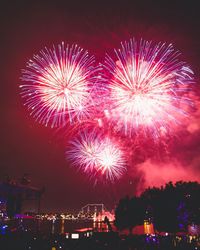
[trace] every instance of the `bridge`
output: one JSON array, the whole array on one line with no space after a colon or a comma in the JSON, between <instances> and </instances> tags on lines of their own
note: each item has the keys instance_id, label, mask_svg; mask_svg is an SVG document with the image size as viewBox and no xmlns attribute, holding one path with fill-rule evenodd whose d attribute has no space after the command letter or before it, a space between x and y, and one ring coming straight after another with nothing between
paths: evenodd
<instances>
[{"instance_id":1,"label":"bridge","mask_svg":"<svg viewBox=\"0 0 200 250\"><path fill-rule=\"evenodd\" d=\"M103 203L99 204L96 203L92 204L88 204L82 207L78 214L78 218L83 219L90 219L94 221L94 222L99 221L103 221L105 218L105 216L111 220L114 220L114 214L110 213L106 208Z\"/></svg>"},{"instance_id":2,"label":"bridge","mask_svg":"<svg viewBox=\"0 0 200 250\"><path fill-rule=\"evenodd\" d=\"M83 217L83 216L88 217L89 217L95 214L99 213L103 213L104 210L105 212L105 208L104 204L100 204L94 203L96 204L88 204L82 207L78 214L78 216Z\"/></svg>"}]
</instances>

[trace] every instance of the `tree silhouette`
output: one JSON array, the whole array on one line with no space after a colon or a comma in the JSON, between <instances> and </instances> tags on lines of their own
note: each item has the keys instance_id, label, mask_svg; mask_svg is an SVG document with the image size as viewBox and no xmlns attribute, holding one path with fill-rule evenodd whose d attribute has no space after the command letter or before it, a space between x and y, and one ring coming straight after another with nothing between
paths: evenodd
<instances>
[{"instance_id":1,"label":"tree silhouette","mask_svg":"<svg viewBox=\"0 0 200 250\"><path fill-rule=\"evenodd\" d=\"M129 197L125 197L124 199L121 199L116 209L115 214L115 224L120 230L123 229L128 228L130 232L131 233L134 226L138 225L143 224L145 216L145 206L144 201L142 198L136 197L129 199Z\"/></svg>"},{"instance_id":2,"label":"tree silhouette","mask_svg":"<svg viewBox=\"0 0 200 250\"><path fill-rule=\"evenodd\" d=\"M127 228L131 232L133 227L143 223L144 219L150 219L154 224L155 229L160 232L162 231L166 232L175 233L181 231L187 231L188 225L193 224L200 224L200 184L196 182L187 182L179 181L174 184L171 182L167 183L165 187L155 188L157 187L149 188L144 191L140 197L134 197L132 198L126 197L120 200L115 212L115 224L118 229L123 229Z\"/></svg>"}]
</instances>

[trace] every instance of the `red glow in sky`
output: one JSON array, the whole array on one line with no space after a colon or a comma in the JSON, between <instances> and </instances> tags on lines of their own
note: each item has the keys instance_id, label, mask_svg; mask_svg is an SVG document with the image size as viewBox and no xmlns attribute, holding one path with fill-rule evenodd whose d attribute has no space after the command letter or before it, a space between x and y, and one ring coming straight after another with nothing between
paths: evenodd
<instances>
[{"instance_id":1,"label":"red glow in sky","mask_svg":"<svg viewBox=\"0 0 200 250\"><path fill-rule=\"evenodd\" d=\"M104 202L113 206L119 199L127 194L133 195L138 190L142 190L150 184L157 185L161 184L160 178L157 180L157 173L161 172L163 182L171 177L174 180L181 178L188 180L199 180L200 172L199 168L200 164L199 154L200 150L200 105L198 89L199 83L199 60L200 54L199 9L196 1L189 2L163 1L158 3L143 1L95 1L88 3L84 2L50 1L48 3L40 1L18 1L11 4L4 1L1 6L1 16L2 32L1 47L2 51L1 58L2 62L1 71L1 89L0 96L2 113L1 118L1 166L0 171L2 181L8 176L18 179L25 173L29 173L31 180L31 185L40 187L45 186L45 193L42 205L42 210L59 210L66 211L66 208L78 208L88 202ZM117 60L112 48L120 48L120 41L127 41L134 36L139 41L141 37L147 41L172 43L174 47L181 52L180 60L188 62L194 72L196 83L196 90L184 93L184 97L193 100L194 104L189 106L182 103L178 107L187 111L189 119L179 119L180 123L172 133L162 136L156 142L148 137L140 137L140 133L144 135L143 131L137 130L137 136L133 138L123 135L118 138L119 134L125 129L121 119L110 120L112 114L105 105L97 104L95 108L103 112L90 123L99 124L100 130L117 138L120 146L126 146L125 151L126 155L131 158L126 174L115 184L93 186L84 175L70 167L70 163L65 161L64 157L66 137L60 134L59 138L53 134L53 130L38 124L28 113L19 94L19 88L21 69L25 67L28 60L39 53L44 47L51 48L53 44L59 44L64 41L68 44L76 43L90 54L95 56L97 62L104 62L105 54L109 54L116 63ZM167 126L171 131L171 125L169 121ZM82 107L77 106L78 111ZM82 112L79 119L82 120ZM69 131L65 131L67 135Z\"/></svg>"}]
</instances>

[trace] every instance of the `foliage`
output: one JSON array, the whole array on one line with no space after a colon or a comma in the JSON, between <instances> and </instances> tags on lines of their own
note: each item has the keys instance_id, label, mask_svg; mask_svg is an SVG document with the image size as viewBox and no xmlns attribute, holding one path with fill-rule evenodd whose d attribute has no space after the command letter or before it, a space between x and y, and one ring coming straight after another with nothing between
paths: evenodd
<instances>
[{"instance_id":1,"label":"foliage","mask_svg":"<svg viewBox=\"0 0 200 250\"><path fill-rule=\"evenodd\" d=\"M193 224L200 224L200 184L196 182L184 182L180 181L174 184L171 182L167 183L165 187L155 188L157 187L149 188L142 193L140 197L135 197L131 198L126 197L120 200L115 212L115 224L118 229L122 229L129 228L130 230L135 226L143 223L144 219L150 219L154 224L155 229L158 231L162 231L174 233L187 230L188 225Z\"/></svg>"}]
</instances>

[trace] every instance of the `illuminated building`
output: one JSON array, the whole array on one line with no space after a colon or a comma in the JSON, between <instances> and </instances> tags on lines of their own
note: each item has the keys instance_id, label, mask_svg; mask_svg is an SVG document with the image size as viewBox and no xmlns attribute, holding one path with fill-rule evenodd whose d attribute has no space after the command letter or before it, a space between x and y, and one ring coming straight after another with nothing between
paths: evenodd
<instances>
[{"instance_id":1,"label":"illuminated building","mask_svg":"<svg viewBox=\"0 0 200 250\"><path fill-rule=\"evenodd\" d=\"M22 211L24 201L33 201L33 200L37 202L37 211L39 214L40 210L40 203L41 197L44 191L43 189L39 189L28 185L14 182L2 182L4 183L0 183L0 200L5 202L4 203L5 209L8 216L12 217L17 214L20 214Z\"/></svg>"}]
</instances>

